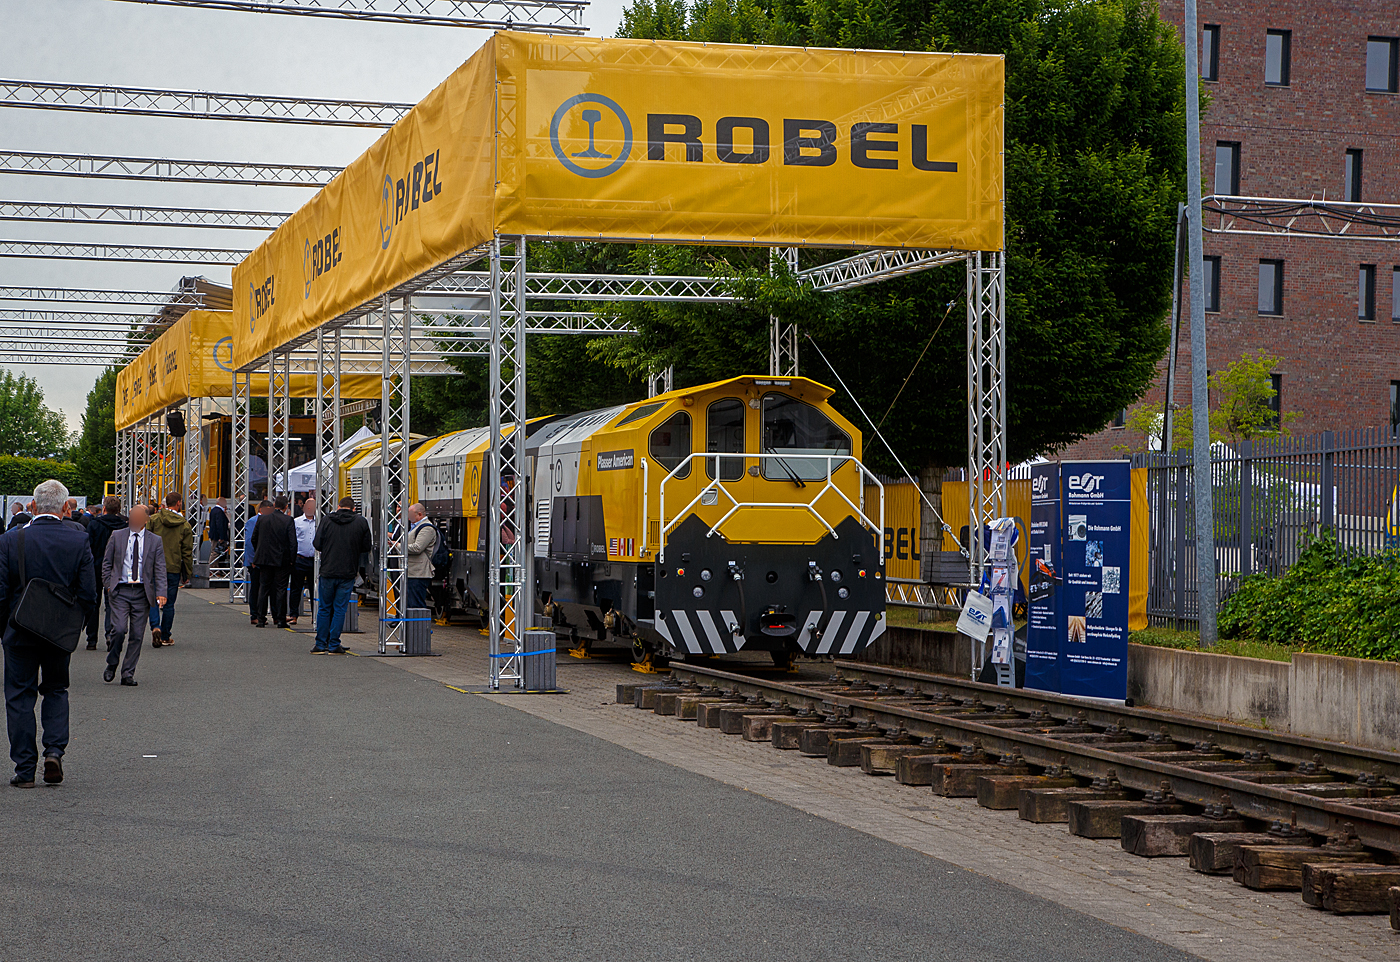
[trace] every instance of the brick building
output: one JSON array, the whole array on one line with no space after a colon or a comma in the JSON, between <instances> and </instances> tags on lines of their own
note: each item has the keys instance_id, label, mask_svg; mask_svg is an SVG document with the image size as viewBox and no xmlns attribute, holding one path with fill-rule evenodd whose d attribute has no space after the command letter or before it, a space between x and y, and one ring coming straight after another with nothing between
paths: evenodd
<instances>
[{"instance_id":1,"label":"brick building","mask_svg":"<svg viewBox=\"0 0 1400 962\"><path fill-rule=\"evenodd\" d=\"M1199 0L1202 88L1211 98L1201 126L1202 175L1206 194L1400 205L1400 2L1390 0ZM1300 413L1290 426L1293 435L1397 423L1400 410L1400 242L1205 233L1208 368L1215 371L1246 353L1264 351L1281 359L1273 374L1282 409ZM1115 444L1140 449L1142 437L1112 426L1060 453L1061 457L1112 457ZM1183 409L1191 403L1189 312L1182 323L1176 396ZM1183 0L1161 0L1162 17L1181 28ZM1166 359L1159 378L1142 402L1161 406ZM1205 216L1207 230L1219 219Z\"/></svg>"}]
</instances>

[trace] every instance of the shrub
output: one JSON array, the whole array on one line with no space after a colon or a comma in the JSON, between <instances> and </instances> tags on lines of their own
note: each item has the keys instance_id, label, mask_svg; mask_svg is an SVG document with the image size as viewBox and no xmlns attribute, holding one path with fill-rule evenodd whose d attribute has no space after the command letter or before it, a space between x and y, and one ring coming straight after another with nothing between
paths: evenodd
<instances>
[{"instance_id":1,"label":"shrub","mask_svg":"<svg viewBox=\"0 0 1400 962\"><path fill-rule=\"evenodd\" d=\"M1296 564L1280 577L1257 575L1247 578L1225 604L1218 623L1223 636L1247 638L1279 644L1297 644L1305 651L1354 657L1400 661L1400 551L1392 549L1371 557L1342 548L1328 532L1305 547Z\"/></svg>"},{"instance_id":2,"label":"shrub","mask_svg":"<svg viewBox=\"0 0 1400 962\"><path fill-rule=\"evenodd\" d=\"M80 485L76 466L71 463L34 458L0 455L0 495L29 495L39 483L51 478L61 481L72 492L76 491L76 497L85 493L77 489Z\"/></svg>"}]
</instances>

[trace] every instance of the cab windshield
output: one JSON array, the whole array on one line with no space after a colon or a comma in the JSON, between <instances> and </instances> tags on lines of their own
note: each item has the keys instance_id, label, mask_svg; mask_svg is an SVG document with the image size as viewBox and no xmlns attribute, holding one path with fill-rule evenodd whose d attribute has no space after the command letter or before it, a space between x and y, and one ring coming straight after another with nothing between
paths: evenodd
<instances>
[{"instance_id":1,"label":"cab windshield","mask_svg":"<svg viewBox=\"0 0 1400 962\"><path fill-rule=\"evenodd\" d=\"M851 455L851 438L817 408L788 395L771 392L762 398L762 454L844 456ZM770 480L791 480L797 482L824 480L827 476L827 461L814 458L782 458L766 457L761 459L763 478Z\"/></svg>"}]
</instances>

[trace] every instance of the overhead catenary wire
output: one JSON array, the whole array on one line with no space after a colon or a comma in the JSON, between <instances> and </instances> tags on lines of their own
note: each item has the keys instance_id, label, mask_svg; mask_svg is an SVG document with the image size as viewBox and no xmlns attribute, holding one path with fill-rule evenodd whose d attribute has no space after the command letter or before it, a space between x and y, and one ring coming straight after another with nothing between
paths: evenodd
<instances>
[{"instance_id":1,"label":"overhead catenary wire","mask_svg":"<svg viewBox=\"0 0 1400 962\"><path fill-rule=\"evenodd\" d=\"M961 543L941 514L933 505L916 480L895 452L879 428L841 377L839 373L809 333L804 331L804 335L830 370L840 386L851 399L860 413L870 425L875 435L881 442L902 473L913 485L920 498L932 513L944 532L950 536L959 550L966 555L967 549Z\"/></svg>"}]
</instances>

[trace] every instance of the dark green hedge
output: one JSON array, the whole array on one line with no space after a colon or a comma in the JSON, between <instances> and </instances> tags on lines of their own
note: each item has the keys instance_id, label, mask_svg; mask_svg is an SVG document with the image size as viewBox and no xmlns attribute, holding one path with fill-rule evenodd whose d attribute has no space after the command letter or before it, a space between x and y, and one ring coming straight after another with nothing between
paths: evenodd
<instances>
[{"instance_id":1,"label":"dark green hedge","mask_svg":"<svg viewBox=\"0 0 1400 962\"><path fill-rule=\"evenodd\" d=\"M1218 622L1224 637L1240 637L1285 644L1301 644L1306 651L1400 662L1400 550L1392 549L1371 557L1343 549L1329 532L1307 546L1298 560L1281 578L1258 575L1245 579L1238 591L1227 600Z\"/></svg>"},{"instance_id":2,"label":"dark green hedge","mask_svg":"<svg viewBox=\"0 0 1400 962\"><path fill-rule=\"evenodd\" d=\"M61 481L77 496L83 496L76 466L70 462L60 462L43 459L0 455L0 495L29 495L37 485L51 478Z\"/></svg>"}]
</instances>

